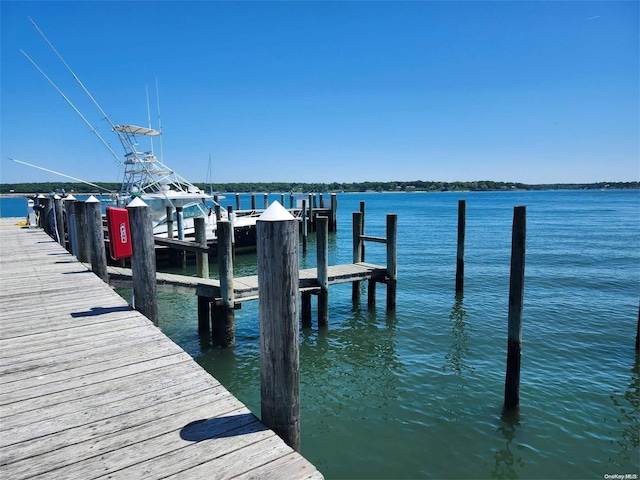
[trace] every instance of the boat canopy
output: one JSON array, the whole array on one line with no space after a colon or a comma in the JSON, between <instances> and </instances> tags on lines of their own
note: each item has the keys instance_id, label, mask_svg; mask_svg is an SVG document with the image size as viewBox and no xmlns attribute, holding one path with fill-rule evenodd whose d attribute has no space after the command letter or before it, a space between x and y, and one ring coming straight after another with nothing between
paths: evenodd
<instances>
[{"instance_id":1,"label":"boat canopy","mask_svg":"<svg viewBox=\"0 0 640 480\"><path fill-rule=\"evenodd\" d=\"M157 130L149 128L132 125L116 125L113 127L113 131L136 135L140 135L155 136L161 135L161 132Z\"/></svg>"}]
</instances>

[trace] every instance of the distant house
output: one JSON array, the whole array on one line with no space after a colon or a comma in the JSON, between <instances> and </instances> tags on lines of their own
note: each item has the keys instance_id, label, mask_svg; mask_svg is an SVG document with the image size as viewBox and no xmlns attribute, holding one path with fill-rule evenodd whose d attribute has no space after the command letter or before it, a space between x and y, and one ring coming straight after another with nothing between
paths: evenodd
<instances>
[{"instance_id":1,"label":"distant house","mask_svg":"<svg viewBox=\"0 0 640 480\"><path fill-rule=\"evenodd\" d=\"M408 185L410 186L406 186L405 189L407 191L412 191L416 190L416 187L412 185Z\"/></svg>"}]
</instances>

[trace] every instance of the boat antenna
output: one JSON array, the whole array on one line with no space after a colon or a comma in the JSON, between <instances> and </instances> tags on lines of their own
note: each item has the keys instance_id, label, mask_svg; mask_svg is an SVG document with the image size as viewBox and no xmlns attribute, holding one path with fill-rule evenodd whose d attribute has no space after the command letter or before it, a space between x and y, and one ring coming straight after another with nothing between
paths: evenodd
<instances>
[{"instance_id":1,"label":"boat antenna","mask_svg":"<svg viewBox=\"0 0 640 480\"><path fill-rule=\"evenodd\" d=\"M148 128L152 130L152 126L150 112L150 107L149 96L148 85L145 86L146 92L147 109L148 117ZM150 141L150 145L151 153L154 154L153 137L154 136L149 137Z\"/></svg>"},{"instance_id":2,"label":"boat antenna","mask_svg":"<svg viewBox=\"0 0 640 480\"><path fill-rule=\"evenodd\" d=\"M63 177L86 184L104 191L110 193L114 193L113 191L90 182L59 172L43 167L25 162L14 158L8 157L12 161L37 169L45 171Z\"/></svg>"},{"instance_id":3,"label":"boat antenna","mask_svg":"<svg viewBox=\"0 0 640 480\"><path fill-rule=\"evenodd\" d=\"M156 75L156 98L157 102L158 124L158 131L162 134L161 120L160 111L159 90L158 83L158 79ZM160 159L162 163L164 163L163 152L163 143L162 136L161 134L159 139L160 147Z\"/></svg>"},{"instance_id":4,"label":"boat antenna","mask_svg":"<svg viewBox=\"0 0 640 480\"><path fill-rule=\"evenodd\" d=\"M89 121L78 109L71 101L61 90L31 58L23 50L19 50L56 90L81 118L90 128L92 133L96 135L107 148L115 158L118 163L122 166L122 162L121 160L108 143L98 132L97 130Z\"/></svg>"}]
</instances>

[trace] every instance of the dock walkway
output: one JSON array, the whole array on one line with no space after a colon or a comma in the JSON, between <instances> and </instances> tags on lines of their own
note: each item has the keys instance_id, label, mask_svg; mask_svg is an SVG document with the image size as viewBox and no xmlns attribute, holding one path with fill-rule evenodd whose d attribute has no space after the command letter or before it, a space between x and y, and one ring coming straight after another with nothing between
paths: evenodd
<instances>
[{"instance_id":1,"label":"dock walkway","mask_svg":"<svg viewBox=\"0 0 640 480\"><path fill-rule=\"evenodd\" d=\"M208 279L190 276L157 272L156 277L158 291L189 294L196 294L200 296L215 298L220 298L220 283L218 279ZM361 262L349 264L329 266L327 270L328 285L366 280L375 280L383 282L387 274L387 267ZM234 299L239 302L258 299L258 275L242 277L233 277ZM107 269L111 286L130 287L132 283L132 274L131 269L126 268L109 266ZM312 290L319 287L316 268L299 270L299 285L301 290Z\"/></svg>"},{"instance_id":2,"label":"dock walkway","mask_svg":"<svg viewBox=\"0 0 640 480\"><path fill-rule=\"evenodd\" d=\"M246 478L323 479L316 468L269 430L238 400L145 317L131 308L122 298L42 231L2 225L0 229L0 476L7 479L46 478L118 478L127 479L180 478Z\"/></svg>"}]
</instances>

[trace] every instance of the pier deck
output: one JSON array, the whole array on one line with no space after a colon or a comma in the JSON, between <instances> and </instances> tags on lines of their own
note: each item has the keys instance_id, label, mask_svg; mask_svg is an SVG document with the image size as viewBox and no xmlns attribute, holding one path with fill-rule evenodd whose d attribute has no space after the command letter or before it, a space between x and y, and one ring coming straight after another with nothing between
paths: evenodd
<instances>
[{"instance_id":1,"label":"pier deck","mask_svg":"<svg viewBox=\"0 0 640 480\"><path fill-rule=\"evenodd\" d=\"M42 231L2 225L0 229L0 476L11 479L34 478L123 478L238 478L323 479L317 469L270 431L238 400L141 314L131 309L124 300Z\"/></svg>"},{"instance_id":2,"label":"pier deck","mask_svg":"<svg viewBox=\"0 0 640 480\"><path fill-rule=\"evenodd\" d=\"M206 297L216 298L220 297L220 282L216 279L207 279L196 277L157 272L156 277L158 291L191 294L195 294ZM372 279L383 282L387 273L386 267L363 262L351 264L328 266L328 285ZM258 299L258 275L250 276L233 278L235 300L239 302ZM110 266L107 270L109 275L110 285L124 287L130 287L132 283L131 269ZM299 284L301 289L307 290L319 288L316 267L299 271Z\"/></svg>"}]
</instances>

